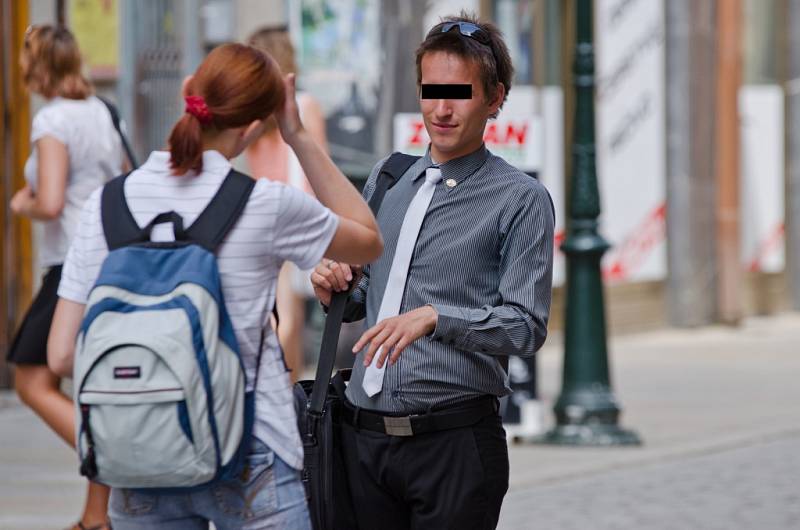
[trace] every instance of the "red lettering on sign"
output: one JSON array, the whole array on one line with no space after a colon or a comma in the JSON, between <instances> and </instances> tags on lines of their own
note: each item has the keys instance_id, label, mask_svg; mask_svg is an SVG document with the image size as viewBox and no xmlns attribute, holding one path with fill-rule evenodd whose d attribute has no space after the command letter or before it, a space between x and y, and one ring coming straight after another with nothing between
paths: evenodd
<instances>
[{"instance_id":1,"label":"red lettering on sign","mask_svg":"<svg viewBox=\"0 0 800 530\"><path fill-rule=\"evenodd\" d=\"M517 144L522 145L524 144L527 131L527 124L522 124L521 130L516 128L513 123L509 123L507 127L506 133L506 143L511 143L512 139L516 139Z\"/></svg>"},{"instance_id":2,"label":"red lettering on sign","mask_svg":"<svg viewBox=\"0 0 800 530\"><path fill-rule=\"evenodd\" d=\"M758 272L762 270L762 261L766 259L773 252L781 248L785 235L785 227L784 223L778 223L768 235L766 239L761 242L758 247L748 266L748 270L752 272Z\"/></svg>"},{"instance_id":3,"label":"red lettering on sign","mask_svg":"<svg viewBox=\"0 0 800 530\"><path fill-rule=\"evenodd\" d=\"M495 121L487 125L484 135L484 142L488 144L502 145L513 144L516 146L520 146L524 144L527 136L527 128L528 124L524 123L517 125L510 123L504 126L499 126ZM500 131L497 130L500 127Z\"/></svg>"},{"instance_id":4,"label":"red lettering on sign","mask_svg":"<svg viewBox=\"0 0 800 530\"><path fill-rule=\"evenodd\" d=\"M610 281L628 281L630 277L644 262L657 245L665 239L666 231L666 205L662 203L657 207L635 228L621 245L610 252L603 271L604 279Z\"/></svg>"},{"instance_id":5,"label":"red lettering on sign","mask_svg":"<svg viewBox=\"0 0 800 530\"><path fill-rule=\"evenodd\" d=\"M421 146L424 142L422 132L424 128L424 122L412 122L411 126L413 130L411 137L407 143L412 146Z\"/></svg>"},{"instance_id":6,"label":"red lettering on sign","mask_svg":"<svg viewBox=\"0 0 800 530\"><path fill-rule=\"evenodd\" d=\"M488 144L495 144L499 143L497 136L497 127L496 123L492 123L487 126L484 135L484 142Z\"/></svg>"}]
</instances>

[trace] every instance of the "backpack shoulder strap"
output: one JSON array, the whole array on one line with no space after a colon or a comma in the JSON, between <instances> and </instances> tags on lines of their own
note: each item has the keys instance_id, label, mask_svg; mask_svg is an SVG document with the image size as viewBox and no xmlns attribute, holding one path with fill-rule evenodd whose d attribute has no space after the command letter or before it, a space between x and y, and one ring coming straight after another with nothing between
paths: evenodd
<instances>
[{"instance_id":1,"label":"backpack shoulder strap","mask_svg":"<svg viewBox=\"0 0 800 530\"><path fill-rule=\"evenodd\" d=\"M109 251L122 247L141 240L142 230L137 224L128 206L124 196L124 183L130 172L113 179L104 185L101 197L101 218L104 234Z\"/></svg>"},{"instance_id":2,"label":"backpack shoulder strap","mask_svg":"<svg viewBox=\"0 0 800 530\"><path fill-rule=\"evenodd\" d=\"M215 252L238 220L247 204L251 193L255 185L255 180L248 176L235 170L231 169L217 192L208 205L198 217L186 231L188 239L198 243L211 252Z\"/></svg>"}]
</instances>

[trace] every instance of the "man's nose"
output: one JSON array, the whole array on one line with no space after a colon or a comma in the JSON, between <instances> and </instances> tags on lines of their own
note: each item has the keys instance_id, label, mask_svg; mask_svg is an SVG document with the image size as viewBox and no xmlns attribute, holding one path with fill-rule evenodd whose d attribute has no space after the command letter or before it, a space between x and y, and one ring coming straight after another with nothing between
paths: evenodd
<instances>
[{"instance_id":1,"label":"man's nose","mask_svg":"<svg viewBox=\"0 0 800 530\"><path fill-rule=\"evenodd\" d=\"M440 99L436 100L435 111L438 117L443 117L450 116L453 110L452 107L452 101L448 99Z\"/></svg>"}]
</instances>

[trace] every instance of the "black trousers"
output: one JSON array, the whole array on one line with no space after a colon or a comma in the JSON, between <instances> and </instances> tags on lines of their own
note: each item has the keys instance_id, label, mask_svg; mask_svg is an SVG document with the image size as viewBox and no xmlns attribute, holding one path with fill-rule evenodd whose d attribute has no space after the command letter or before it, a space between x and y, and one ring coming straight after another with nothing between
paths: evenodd
<instances>
[{"instance_id":1,"label":"black trousers","mask_svg":"<svg viewBox=\"0 0 800 530\"><path fill-rule=\"evenodd\" d=\"M472 426L407 437L391 436L363 429L358 430L346 423L342 427L344 458L360 530L396 530L496 529L503 498L508 489L509 465L506 437L500 415L491 414Z\"/></svg>"}]
</instances>

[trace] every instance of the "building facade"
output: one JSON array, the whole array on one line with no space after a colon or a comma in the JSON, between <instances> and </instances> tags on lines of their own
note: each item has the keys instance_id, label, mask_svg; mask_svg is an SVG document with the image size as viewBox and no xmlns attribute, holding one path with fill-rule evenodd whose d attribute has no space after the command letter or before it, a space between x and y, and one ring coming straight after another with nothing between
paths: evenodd
<instances>
[{"instance_id":1,"label":"building facade","mask_svg":"<svg viewBox=\"0 0 800 530\"><path fill-rule=\"evenodd\" d=\"M800 0L595 0L595 58L597 82L597 165L602 201L601 232L612 245L604 260L609 326L620 333L664 326L695 326L800 308L800 110L800 30ZM487 131L487 145L546 183L557 208L557 244L566 234L572 133L572 52L574 36L573 0L410 0L406 3L375 0L76 0L1 1L3 49L3 160L1 345L5 347L37 282L28 224L12 218L6 204L20 182L31 113L42 102L28 99L20 88L16 57L26 24L54 21L61 15L77 34L97 89L117 100L139 157L164 144L169 128L182 111L178 87L211 47L223 42L242 39L261 26L287 25L297 48L301 88L317 96L324 108L333 158L354 181L361 183L374 163L393 149L424 150L415 91L414 48L440 16L465 9L497 23L504 32L515 62L516 76L508 106ZM561 326L561 295L565 264L560 252L556 259L553 329ZM0 359L0 385L8 384L7 371Z\"/></svg>"}]
</instances>

